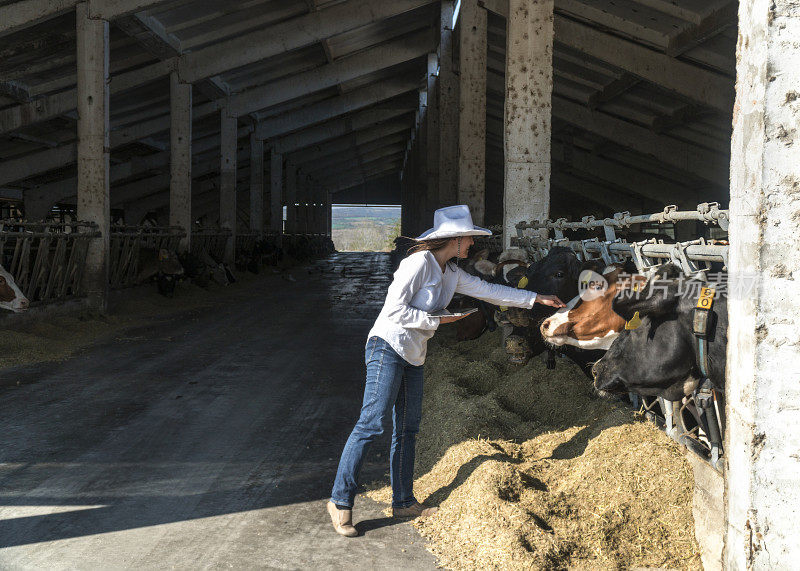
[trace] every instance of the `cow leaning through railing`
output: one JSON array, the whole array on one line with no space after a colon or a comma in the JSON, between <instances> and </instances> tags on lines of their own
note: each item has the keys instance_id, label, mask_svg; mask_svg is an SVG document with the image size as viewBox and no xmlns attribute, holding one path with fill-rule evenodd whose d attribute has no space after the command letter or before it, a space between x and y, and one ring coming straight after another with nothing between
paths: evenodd
<instances>
[{"instance_id":1,"label":"cow leaning through railing","mask_svg":"<svg viewBox=\"0 0 800 571\"><path fill-rule=\"evenodd\" d=\"M726 288L727 274L718 274L718 282L709 281L703 274L687 279L679 268L670 263L661 268L644 284L634 281L629 288L620 288L613 302L612 309L630 324L613 343L608 351L593 367L594 386L601 394L633 392L645 396L657 396L669 401L683 403L683 410L690 401L689 414L694 416L711 448L712 463L716 464L721 449L724 405L728 318ZM686 419L679 414L678 422L687 430Z\"/></svg>"},{"instance_id":2,"label":"cow leaning through railing","mask_svg":"<svg viewBox=\"0 0 800 571\"><path fill-rule=\"evenodd\" d=\"M546 256L524 268L513 269L506 276L519 287L544 294L556 295L561 299L573 299L578 293L578 279L583 268L598 269L601 263L598 259L581 263L571 249L557 246L552 248ZM513 328L510 335L506 336L505 343L510 362L517 364L525 364L532 357L548 350L547 356L548 368L555 367L555 353L546 346L539 330L540 323L553 314L552 308L540 307L536 305L533 310L522 310L510 308L506 311L499 311L497 315L498 323L510 323ZM585 374L589 375L590 364L600 357L602 353L570 347L564 347L561 352L579 365Z\"/></svg>"},{"instance_id":3,"label":"cow leaning through railing","mask_svg":"<svg viewBox=\"0 0 800 571\"><path fill-rule=\"evenodd\" d=\"M13 277L0 265L0 308L6 309L16 313L19 313L27 310L29 305L29 301L21 291L15 282Z\"/></svg>"}]
</instances>

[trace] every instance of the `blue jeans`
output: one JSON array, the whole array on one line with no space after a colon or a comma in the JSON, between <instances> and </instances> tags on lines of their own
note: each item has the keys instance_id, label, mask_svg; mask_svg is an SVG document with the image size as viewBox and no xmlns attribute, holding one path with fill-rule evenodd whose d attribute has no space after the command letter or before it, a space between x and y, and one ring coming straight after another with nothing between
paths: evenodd
<instances>
[{"instance_id":1,"label":"blue jeans","mask_svg":"<svg viewBox=\"0 0 800 571\"><path fill-rule=\"evenodd\" d=\"M384 339L374 336L368 339L365 352L366 370L366 383L360 416L344 447L334 484L331 499L335 504L352 508L357 491L358 479L369 445L385 431L391 415L393 429L390 456L390 475L393 494L392 507L408 507L416 502L413 493L413 476L416 436L420 425L423 390L423 366L415 366L408 363Z\"/></svg>"}]
</instances>

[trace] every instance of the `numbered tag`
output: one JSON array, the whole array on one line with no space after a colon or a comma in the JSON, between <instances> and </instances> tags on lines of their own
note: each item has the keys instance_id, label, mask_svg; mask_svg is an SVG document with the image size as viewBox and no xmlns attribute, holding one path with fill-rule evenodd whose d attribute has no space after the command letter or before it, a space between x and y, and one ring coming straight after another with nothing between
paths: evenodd
<instances>
[{"instance_id":1,"label":"numbered tag","mask_svg":"<svg viewBox=\"0 0 800 571\"><path fill-rule=\"evenodd\" d=\"M715 294L715 289L711 288L703 287L701 290L696 306L699 309L703 309L708 310L712 308L713 301Z\"/></svg>"},{"instance_id":2,"label":"numbered tag","mask_svg":"<svg viewBox=\"0 0 800 571\"><path fill-rule=\"evenodd\" d=\"M523 276L519 281L517 287L517 288L522 289L523 289L528 285L529 281L527 277L528 276Z\"/></svg>"}]
</instances>

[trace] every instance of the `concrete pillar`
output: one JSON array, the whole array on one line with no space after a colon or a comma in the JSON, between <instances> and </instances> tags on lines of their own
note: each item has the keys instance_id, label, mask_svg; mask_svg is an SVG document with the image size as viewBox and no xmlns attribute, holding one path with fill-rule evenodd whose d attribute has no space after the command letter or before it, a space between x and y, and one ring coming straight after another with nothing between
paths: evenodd
<instances>
[{"instance_id":1,"label":"concrete pillar","mask_svg":"<svg viewBox=\"0 0 800 571\"><path fill-rule=\"evenodd\" d=\"M298 204L297 211L297 229L298 233L308 233L309 195L308 176L299 171L298 175L297 196L296 200Z\"/></svg>"},{"instance_id":2,"label":"concrete pillar","mask_svg":"<svg viewBox=\"0 0 800 571\"><path fill-rule=\"evenodd\" d=\"M553 71L552 63L553 43L553 0L510 0L507 22L505 121L504 137L505 159L504 214L504 246L509 247L511 235L516 235L515 225L520 221L543 220L549 216L550 188L550 154Z\"/></svg>"},{"instance_id":3,"label":"concrete pillar","mask_svg":"<svg viewBox=\"0 0 800 571\"><path fill-rule=\"evenodd\" d=\"M77 187L77 215L80 220L93 222L98 225L101 235L89 243L83 278L83 285L90 307L103 312L107 310L109 273L110 191L109 138L109 27L107 21L89 17L88 3L77 4L76 11L77 45L77 100L78 104Z\"/></svg>"},{"instance_id":4,"label":"concrete pillar","mask_svg":"<svg viewBox=\"0 0 800 571\"><path fill-rule=\"evenodd\" d=\"M314 212L314 232L320 234L325 234L326 230L325 213L325 194L323 189L316 181L314 184L315 207Z\"/></svg>"},{"instance_id":5,"label":"concrete pillar","mask_svg":"<svg viewBox=\"0 0 800 571\"><path fill-rule=\"evenodd\" d=\"M427 101L427 91L420 91L420 106L417 114L416 161L417 166L416 171L415 183L418 198L416 205L415 226L414 233L418 234L423 224L422 220L427 219L428 204L427 169L427 163L428 159L427 152L427 114L428 110Z\"/></svg>"},{"instance_id":6,"label":"concrete pillar","mask_svg":"<svg viewBox=\"0 0 800 571\"><path fill-rule=\"evenodd\" d=\"M285 232L290 234L297 233L297 193L298 171L297 166L290 162L287 162L286 169L286 177L285 200L287 215Z\"/></svg>"},{"instance_id":7,"label":"concrete pillar","mask_svg":"<svg viewBox=\"0 0 800 571\"><path fill-rule=\"evenodd\" d=\"M225 254L225 262L232 264L235 258L236 224L237 220L236 187L237 155L237 118L229 116L227 108L222 108L221 113L221 142L220 185L220 227L230 229L232 234L226 245Z\"/></svg>"},{"instance_id":8,"label":"concrete pillar","mask_svg":"<svg viewBox=\"0 0 800 571\"><path fill-rule=\"evenodd\" d=\"M271 149L270 162L270 230L278 233L279 238L283 231L283 211L282 207L283 201L282 197L283 185L283 156Z\"/></svg>"},{"instance_id":9,"label":"concrete pillar","mask_svg":"<svg viewBox=\"0 0 800 571\"><path fill-rule=\"evenodd\" d=\"M458 198L458 140L459 118L459 88L458 79L455 73L455 55L453 47L454 37L453 28L454 0L443 0L441 4L438 91L439 129L439 165L438 198L439 206L454 205Z\"/></svg>"},{"instance_id":10,"label":"concrete pillar","mask_svg":"<svg viewBox=\"0 0 800 571\"><path fill-rule=\"evenodd\" d=\"M181 81L177 72L173 71L170 77L171 92L170 139L170 183L169 206L169 224L182 227L186 232L186 236L178 246L181 251L188 251L191 243L192 217L191 203L192 187L192 85Z\"/></svg>"},{"instance_id":11,"label":"concrete pillar","mask_svg":"<svg viewBox=\"0 0 800 571\"><path fill-rule=\"evenodd\" d=\"M459 120L458 135L459 139L458 174L458 204L467 204L470 208L474 223L483 226L485 210L486 120L487 44L487 11L477 5L477 0L462 0L459 16L460 65Z\"/></svg>"},{"instance_id":12,"label":"concrete pillar","mask_svg":"<svg viewBox=\"0 0 800 571\"><path fill-rule=\"evenodd\" d=\"M325 191L325 198L326 220L326 233L328 237L332 236L332 204L333 200L332 193Z\"/></svg>"},{"instance_id":13,"label":"concrete pillar","mask_svg":"<svg viewBox=\"0 0 800 571\"><path fill-rule=\"evenodd\" d=\"M428 218L433 211L441 206L439 195L439 168L440 134L438 83L438 57L436 53L428 54L427 73L427 83L425 125L425 150L426 154L425 169L426 189L425 212L423 218Z\"/></svg>"},{"instance_id":14,"label":"concrete pillar","mask_svg":"<svg viewBox=\"0 0 800 571\"><path fill-rule=\"evenodd\" d=\"M264 229L264 148L263 141L259 139L252 132L250 140L251 147L250 162L250 230L254 232L262 233Z\"/></svg>"},{"instance_id":15,"label":"concrete pillar","mask_svg":"<svg viewBox=\"0 0 800 571\"><path fill-rule=\"evenodd\" d=\"M400 196L401 208L401 234L408 237L408 224L409 220L411 203L410 199L411 195L411 189L409 185L410 171L412 165L411 152L411 145L407 145L407 156L403 170L401 174Z\"/></svg>"},{"instance_id":16,"label":"concrete pillar","mask_svg":"<svg viewBox=\"0 0 800 571\"><path fill-rule=\"evenodd\" d=\"M796 2L756 0L739 4L739 39L737 51L737 91L734 109L731 159L730 250L728 293L729 327L726 397L727 426L725 447L726 463L726 539L724 559L725 569L795 569L800 563L800 516L797 509L800 504L800 378L798 374L800 309L796 278L800 275L800 234L797 230L800 204L800 162L798 156L800 113L800 43L800 13Z\"/></svg>"}]
</instances>

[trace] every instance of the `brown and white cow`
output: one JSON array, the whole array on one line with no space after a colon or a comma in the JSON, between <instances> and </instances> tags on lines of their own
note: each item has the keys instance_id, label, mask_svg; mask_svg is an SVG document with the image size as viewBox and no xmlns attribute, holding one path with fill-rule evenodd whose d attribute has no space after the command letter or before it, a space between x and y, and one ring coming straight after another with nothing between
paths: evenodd
<instances>
[{"instance_id":1,"label":"brown and white cow","mask_svg":"<svg viewBox=\"0 0 800 571\"><path fill-rule=\"evenodd\" d=\"M612 304L615 297L621 289L631 287L646 282L647 278L642 275L628 273L624 264L615 263L607 266L603 271L602 276L587 270L581 277L579 289L581 293L569 302L567 306L542 322L540 329L542 336L546 342L556 346L570 345L584 349L607 350L625 327L627 321L613 311Z\"/></svg>"},{"instance_id":2,"label":"brown and white cow","mask_svg":"<svg viewBox=\"0 0 800 571\"><path fill-rule=\"evenodd\" d=\"M0 265L0 308L6 309L16 313L22 312L28 309L29 301L23 294L15 282L12 276Z\"/></svg>"}]
</instances>

